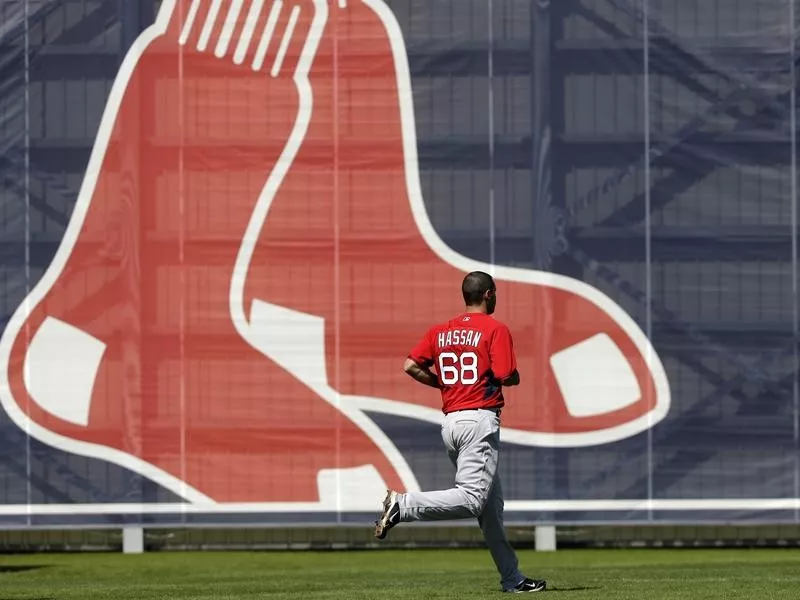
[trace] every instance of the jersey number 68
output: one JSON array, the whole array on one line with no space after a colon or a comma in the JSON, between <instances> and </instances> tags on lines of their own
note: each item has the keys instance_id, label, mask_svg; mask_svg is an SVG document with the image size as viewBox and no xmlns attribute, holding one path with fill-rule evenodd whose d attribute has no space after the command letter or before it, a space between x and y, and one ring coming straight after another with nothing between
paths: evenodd
<instances>
[{"instance_id":1,"label":"jersey number 68","mask_svg":"<svg viewBox=\"0 0 800 600\"><path fill-rule=\"evenodd\" d=\"M478 356L473 352L466 352L459 355L452 352L442 352L438 358L438 370L442 384L451 385L459 383L464 384L475 384L478 380Z\"/></svg>"}]
</instances>

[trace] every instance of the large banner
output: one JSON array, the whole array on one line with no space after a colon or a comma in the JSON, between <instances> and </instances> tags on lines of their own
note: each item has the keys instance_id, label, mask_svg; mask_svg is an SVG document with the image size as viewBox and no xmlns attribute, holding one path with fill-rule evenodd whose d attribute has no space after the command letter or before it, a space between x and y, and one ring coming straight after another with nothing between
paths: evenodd
<instances>
[{"instance_id":1,"label":"large banner","mask_svg":"<svg viewBox=\"0 0 800 600\"><path fill-rule=\"evenodd\" d=\"M686 13L660 0L425 0L167 0L152 2L0 0L0 161L4 329L0 338L1 474L0 524L365 523L376 515L385 491L450 488L455 474L440 439L441 397L402 373L403 360L427 328L461 311L460 281L469 270L489 271L499 286L496 317L510 325L523 384L508 391L502 422L501 470L508 522L796 520L800 505L798 342L795 44L793 0L758 0L753 15L736 4Z\"/></svg>"}]
</instances>

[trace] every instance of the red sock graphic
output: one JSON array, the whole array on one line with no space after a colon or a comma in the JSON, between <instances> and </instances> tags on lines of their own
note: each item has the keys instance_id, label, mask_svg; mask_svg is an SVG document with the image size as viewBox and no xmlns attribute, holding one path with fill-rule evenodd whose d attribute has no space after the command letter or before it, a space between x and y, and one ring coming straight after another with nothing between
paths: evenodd
<instances>
[{"instance_id":1,"label":"red sock graphic","mask_svg":"<svg viewBox=\"0 0 800 600\"><path fill-rule=\"evenodd\" d=\"M348 0L331 9L330 20L337 37L323 39L309 77L315 92L315 105L306 139L268 209L250 265L245 300L246 311L253 299L324 318L327 379L337 392L440 408L439 397L401 372L401 363L429 325L454 316L463 306L458 289L465 273L476 269L493 273L498 284L498 317L512 328L523 385L508 392L503 426L517 430L511 439L526 443L569 446L602 443L640 432L662 419L669 405L669 391L662 365L642 331L618 305L594 288L578 281L548 273L485 265L456 254L442 242L429 222L419 187L412 95L402 34L388 7L379 0ZM336 303L324 291L338 289Z\"/></svg>"},{"instance_id":2,"label":"red sock graphic","mask_svg":"<svg viewBox=\"0 0 800 600\"><path fill-rule=\"evenodd\" d=\"M335 511L341 490L360 492L371 501L387 486L403 488L394 468L375 443L337 409L243 340L232 323L229 296L234 266L251 213L299 118L302 56L312 56L328 13L324 2L307 0L180 0L167 0L157 23L140 38L123 65L108 104L73 219L55 261L5 332L1 347L8 380L2 395L6 410L35 436L66 451L92 455L130 467L195 500L276 502L324 502Z\"/></svg>"}]
</instances>

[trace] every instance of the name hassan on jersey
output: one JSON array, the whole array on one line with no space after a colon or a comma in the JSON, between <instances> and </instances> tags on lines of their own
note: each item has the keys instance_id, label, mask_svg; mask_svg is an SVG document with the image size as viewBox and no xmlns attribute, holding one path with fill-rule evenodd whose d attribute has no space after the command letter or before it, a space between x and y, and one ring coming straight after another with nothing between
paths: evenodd
<instances>
[{"instance_id":1,"label":"name hassan on jersey","mask_svg":"<svg viewBox=\"0 0 800 600\"><path fill-rule=\"evenodd\" d=\"M437 343L439 348L457 345L463 345L477 347L482 336L482 332L469 329L456 329L445 332L440 332L437 337Z\"/></svg>"}]
</instances>

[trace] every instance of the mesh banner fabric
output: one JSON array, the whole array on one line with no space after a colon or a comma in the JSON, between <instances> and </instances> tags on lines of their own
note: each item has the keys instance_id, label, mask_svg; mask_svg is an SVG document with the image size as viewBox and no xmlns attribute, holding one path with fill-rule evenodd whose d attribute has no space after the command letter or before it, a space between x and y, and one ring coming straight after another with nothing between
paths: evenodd
<instances>
[{"instance_id":1,"label":"mesh banner fabric","mask_svg":"<svg viewBox=\"0 0 800 600\"><path fill-rule=\"evenodd\" d=\"M800 508L800 391L798 387L797 6L796 0L253 0L0 0L0 232L3 326L0 341L0 525L283 523L361 523L375 515L385 491L450 488L454 472L440 440L441 397L402 373L402 362L428 327L462 311L461 280L470 270L488 271L497 280L497 317L512 329L522 383L507 392L502 418L501 473L509 523L797 521Z\"/></svg>"}]
</instances>

